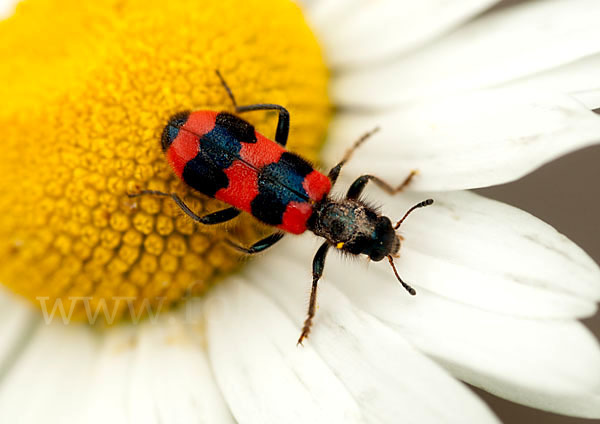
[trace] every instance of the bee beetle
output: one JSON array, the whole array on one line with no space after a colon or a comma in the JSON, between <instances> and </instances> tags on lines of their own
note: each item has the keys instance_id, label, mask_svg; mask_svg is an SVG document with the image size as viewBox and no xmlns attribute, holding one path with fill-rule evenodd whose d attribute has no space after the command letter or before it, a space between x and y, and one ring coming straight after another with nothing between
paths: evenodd
<instances>
[{"instance_id":1,"label":"bee beetle","mask_svg":"<svg viewBox=\"0 0 600 424\"><path fill-rule=\"evenodd\" d=\"M317 286L322 275L327 252L332 248L353 255L365 255L374 261L388 260L398 281L413 296L417 292L400 278L393 261L400 248L401 239L396 230L413 210L433 204L432 198L414 205L394 226L388 217L384 216L359 198L368 182L373 182L391 195L403 190L415 175L415 170L397 188L372 175L363 175L356 179L349 188L344 198L338 200L329 195L342 169L354 152L377 128L358 139L338 164L333 167L326 176L318 171L305 159L285 149L290 127L290 115L284 107L274 104L258 104L238 106L231 90L220 73L215 71L233 104L237 114L260 110L273 110L278 112L278 120L274 142L257 132L251 124L234 114L211 111L179 112L172 116L164 128L161 139L162 150L176 175L192 188L203 194L228 203L231 207L203 216L196 215L177 194L146 190L129 196L154 195L171 197L182 210L195 221L207 225L219 224L235 218L243 211L280 230L247 248L228 241L231 246L247 254L255 254L263 251L282 239L285 233L301 234L308 229L325 240L314 256L312 267L312 286L308 311L298 343L302 343L309 333L315 313Z\"/></svg>"}]
</instances>

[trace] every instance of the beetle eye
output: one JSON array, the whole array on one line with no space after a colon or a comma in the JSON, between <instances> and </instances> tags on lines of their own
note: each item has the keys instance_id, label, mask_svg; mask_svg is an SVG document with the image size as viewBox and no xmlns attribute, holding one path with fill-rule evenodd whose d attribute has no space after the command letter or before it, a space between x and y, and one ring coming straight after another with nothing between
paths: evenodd
<instances>
[{"instance_id":1,"label":"beetle eye","mask_svg":"<svg viewBox=\"0 0 600 424\"><path fill-rule=\"evenodd\" d=\"M187 122L190 112L184 111L185 112L180 112L172 116L162 132L161 141L163 152L166 152L174 140L177 136L181 127Z\"/></svg>"},{"instance_id":2,"label":"beetle eye","mask_svg":"<svg viewBox=\"0 0 600 424\"><path fill-rule=\"evenodd\" d=\"M373 244L368 254L371 260L376 261L380 261L385 257L393 250L396 237L395 232L391 224L391 221L386 217L380 217L378 220L373 237Z\"/></svg>"},{"instance_id":3,"label":"beetle eye","mask_svg":"<svg viewBox=\"0 0 600 424\"><path fill-rule=\"evenodd\" d=\"M382 249L376 249L372 250L370 255L369 256L370 259L375 262L381 261L386 255L384 250Z\"/></svg>"}]
</instances>

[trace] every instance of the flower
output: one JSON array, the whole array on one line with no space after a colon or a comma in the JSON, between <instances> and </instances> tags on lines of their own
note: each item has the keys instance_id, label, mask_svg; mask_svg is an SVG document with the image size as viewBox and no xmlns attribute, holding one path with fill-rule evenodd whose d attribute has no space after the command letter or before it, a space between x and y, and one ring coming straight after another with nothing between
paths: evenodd
<instances>
[{"instance_id":1,"label":"flower","mask_svg":"<svg viewBox=\"0 0 600 424\"><path fill-rule=\"evenodd\" d=\"M483 13L496 2L489 0L461 2L344 2L329 0L302 4L332 73L331 96L337 110L329 129L323 159L326 166L334 163L354 139L377 124L382 128L346 167L337 188L347 187L351 177L368 172L398 184L414 167L420 172L409 192L393 198L367 188L389 216L396 216L421 199L435 197L436 204L409 219L398 265L403 277L417 288L418 296L410 297L394 284L393 273L382 264L351 263L329 256L313 333L303 349L294 345L304 315L311 257L319 243L312 236L290 237L200 298L135 325L120 324L100 332L83 325L44 324L38 313L7 294L1 298L0 411L1 421L166 422L398 422L496 422L494 415L459 379L511 400L558 413L591 418L600 418L600 350L597 342L577 320L595 313L600 293L599 267L578 247L544 223L522 211L462 190L511 181L564 153L599 141L600 118L589 111L600 105L593 81L598 52L592 36L599 13L590 1L535 2ZM69 6L62 15L52 15L53 1L24 3L21 18L39 22L41 17L60 28L43 36L50 41L35 51L42 37L8 19L0 29L12 55L3 71L35 82L2 87L14 125L5 127L6 177L1 207L12 212L0 220L5 247L2 259L4 284L33 298L42 289L64 290L41 294L61 299L73 278L89 291L100 280L109 294L127 284L120 267L143 262L135 256L130 264L120 254L132 226L145 236L137 245L139 258L155 250L155 265L130 290L195 273L184 264L207 263L202 254L186 263L171 251L192 249L195 232L214 230L182 225L183 242L163 245L158 223L138 226L126 216L111 223L120 210L176 218L168 203L119 204L139 180L159 185L172 178L159 158L157 135L160 123L153 110L173 111L182 104L227 106L225 92L180 93L208 87L209 81L176 79L171 90L162 81L132 80L143 69L155 72L152 52L135 35L163 36L165 18L176 35L189 40L191 28L207 43L200 55L174 55L178 45L164 42L164 71L202 61L208 69L218 63L240 99L290 103L298 144L308 155L327 122L328 103L323 90L326 73L296 8L282 1L228 4L215 14L216 2L205 2L199 10L182 7L184 1L156 10L150 2L118 1ZM71 203L44 200L72 176L94 190L66 193L84 203L73 216L113 230L91 237L100 252L73 262L73 242L39 236L38 256L23 263L32 235L22 223L40 216L49 218L49 227L80 230L63 217ZM101 154L84 160L64 154L58 160L50 142L14 146L19 135L69 146L61 137L74 136L78 147ZM73 166L73 174L39 177L33 172L47 160ZM206 29L241 17L247 19L213 40ZM138 81L140 92L154 93L146 111L128 91ZM269 60L293 60L273 67L265 89L257 82ZM106 109L94 99L108 99L139 118ZM16 177L29 158L37 162L25 184ZM229 232L247 238L256 234L247 220ZM264 40L273 28L288 31L271 44ZM125 66L117 58L134 50L138 61ZM237 264L222 253L217 255L215 268ZM253 119L267 135L272 122L260 116ZM63 277L42 280L39 273L48 267ZM107 172L105 183L90 178L89 169ZM138 131L140 149L129 153L130 137ZM115 77L89 82L80 75L108 75ZM164 287L171 301L185 293ZM136 158L132 165L109 165L116 160ZM65 83L74 95L56 98ZM116 22L119 31L105 32L106 22ZM116 139L124 148L109 156ZM203 25L185 25L187 19L202 19ZM86 19L67 19L72 9ZM24 42L32 51L9 48ZM90 216L104 207L112 214ZM43 63L49 51L57 63ZM43 115L51 103L56 116ZM92 43L97 51L80 51ZM100 267L85 268L96 259ZM36 280L38 288L24 286Z\"/></svg>"},{"instance_id":2,"label":"flower","mask_svg":"<svg viewBox=\"0 0 600 424\"><path fill-rule=\"evenodd\" d=\"M213 281L239 265L239 255L222 241L226 233L207 226L199 226L182 214L171 199L154 197L128 198L126 194L146 189L177 192L198 214L224 208L222 203L191 192L172 172L158 144L165 119L183 109L224 109L233 107L215 72L216 67L225 75L241 103L254 104L267 97L287 105L291 96L295 97L289 111L296 116L290 147L314 158L329 118L326 70L316 41L297 9L284 2L264 3L257 11L251 2L239 10L237 2L208 4L192 12L193 0L164 5L160 2L107 0L90 5L79 2L63 3L61 15L51 13L57 4L51 0L27 4L5 25L6 55L12 58L1 69L3 79L15 82L2 88L1 97L9 100L3 107L5 152L0 164L4 178L0 226L0 280L14 291L45 307L61 301L74 318L86 319L88 310L106 306L111 312L109 323L129 310L122 298L131 298L136 317L149 308L167 307L188 295L205 292ZM230 224L228 231L245 244L259 236L254 220L247 216ZM265 111L245 114L265 134L274 124ZM47 143L27 143L22 140L49 139ZM42 33L45 43L40 51L36 48ZM299 75L277 69L299 69ZM270 35L255 40L257 32ZM203 27L206 31L198 35L195 27ZM274 13L279 19L265 22Z\"/></svg>"}]
</instances>

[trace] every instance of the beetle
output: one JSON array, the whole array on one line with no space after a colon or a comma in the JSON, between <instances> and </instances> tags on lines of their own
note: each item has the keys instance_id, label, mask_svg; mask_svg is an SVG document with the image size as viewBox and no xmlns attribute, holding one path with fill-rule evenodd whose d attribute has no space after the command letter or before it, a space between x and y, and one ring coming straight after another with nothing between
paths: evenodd
<instances>
[{"instance_id":1,"label":"beetle","mask_svg":"<svg viewBox=\"0 0 600 424\"><path fill-rule=\"evenodd\" d=\"M281 240L285 233L301 234L308 229L325 240L314 256L312 267L312 284L308 312L297 344L301 344L309 334L315 313L317 286L323 273L326 256L330 248L352 255L366 255L370 260L379 261L387 258L398 281L413 296L417 292L399 276L393 260L400 248L402 238L395 232L412 210L433 204L432 198L413 205L396 224L360 198L367 183L372 182L392 195L402 191L417 173L413 170L401 185L394 187L373 175L362 175L353 182L343 198L332 197L330 193L342 169L354 152L377 128L358 139L339 162L325 175L316 170L307 160L285 149L290 127L290 115L285 107L274 104L258 104L238 106L233 94L220 72L216 72L238 115L247 111L269 110L278 111L278 120L274 142L258 132L250 123L231 113L210 111L180 112L171 116L162 133L161 140L162 149L175 174L196 191L228 203L231 207L203 216L196 215L177 194L150 190L143 190L129 196L154 195L171 197L184 213L200 224L212 225L229 221L245 211L264 223L277 227L278 231L246 248L228 240L231 246L247 254L255 254L263 251Z\"/></svg>"}]
</instances>

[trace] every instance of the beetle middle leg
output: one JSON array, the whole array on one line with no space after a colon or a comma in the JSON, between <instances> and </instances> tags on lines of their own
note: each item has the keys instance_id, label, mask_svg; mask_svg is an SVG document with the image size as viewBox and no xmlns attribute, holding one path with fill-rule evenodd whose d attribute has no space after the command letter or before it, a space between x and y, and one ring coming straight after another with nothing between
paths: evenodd
<instances>
[{"instance_id":1,"label":"beetle middle leg","mask_svg":"<svg viewBox=\"0 0 600 424\"><path fill-rule=\"evenodd\" d=\"M399 186L395 187L375 176L371 175L364 175L357 178L352 184L348 190L346 196L347 199L357 199L360 195L369 181L373 181L378 186L391 195L397 194L405 189L411 182L415 175L417 175L417 171L412 170L402 183Z\"/></svg>"},{"instance_id":2,"label":"beetle middle leg","mask_svg":"<svg viewBox=\"0 0 600 424\"><path fill-rule=\"evenodd\" d=\"M315 313L318 282L322 276L327 253L330 246L328 242L324 242L318 250L313 260L313 272L312 270L313 278L309 306L307 317L304 323L302 331L297 343L297 344L301 345L304 339L309 335Z\"/></svg>"},{"instance_id":3,"label":"beetle middle leg","mask_svg":"<svg viewBox=\"0 0 600 424\"><path fill-rule=\"evenodd\" d=\"M235 108L236 113L241 113L250 111L267 110L278 110L278 122L275 137L275 141L280 145L285 147L289 135L290 123L290 117L289 113L285 107L275 104L255 104L242 106L238 106L232 91L219 71L216 69L216 73L230 98Z\"/></svg>"},{"instance_id":4,"label":"beetle middle leg","mask_svg":"<svg viewBox=\"0 0 600 424\"><path fill-rule=\"evenodd\" d=\"M233 207L228 208L221 210L202 216L200 216L193 212L177 194L171 193L166 193L154 190L145 190L134 194L128 194L129 197L137 197L143 195L156 195L160 196L171 197L184 213L197 222L207 225L212 225L226 222L231 220L239 215L241 211Z\"/></svg>"}]
</instances>

